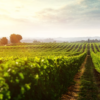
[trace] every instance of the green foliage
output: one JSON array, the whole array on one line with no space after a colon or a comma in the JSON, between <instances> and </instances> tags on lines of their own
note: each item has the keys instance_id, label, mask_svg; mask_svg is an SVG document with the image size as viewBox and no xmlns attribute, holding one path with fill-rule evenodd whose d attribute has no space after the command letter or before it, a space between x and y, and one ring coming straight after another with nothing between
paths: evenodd
<instances>
[{"instance_id":1,"label":"green foliage","mask_svg":"<svg viewBox=\"0 0 100 100\"><path fill-rule=\"evenodd\" d=\"M96 70L100 73L100 56L99 56L93 52L91 50L91 54L92 60Z\"/></svg>"},{"instance_id":2,"label":"green foliage","mask_svg":"<svg viewBox=\"0 0 100 100\"><path fill-rule=\"evenodd\" d=\"M62 94L66 92L68 88L73 82L74 75L78 72L80 66L84 60L87 50L86 48L87 44L83 44L77 43L79 44L71 43L50 43L30 44L24 45L26 44L17 43L19 44L14 44L17 46L5 46L7 47L1 46L0 49L0 57L1 55L0 62L0 100L33 100L34 97L34 100L58 100ZM73 46L74 44L74 48Z\"/></svg>"},{"instance_id":3,"label":"green foliage","mask_svg":"<svg viewBox=\"0 0 100 100\"><path fill-rule=\"evenodd\" d=\"M2 91L0 91L1 98L0 100L30 100L33 98L36 100L56 100L60 97L62 93L64 93L73 81L74 76L77 72L86 55L85 51L84 53L81 54L77 56L69 57L62 56L56 57L50 57L42 58L44 57L37 58L39 57L31 58L24 58L10 59L4 63L2 63L0 78L0 88L2 88Z\"/></svg>"},{"instance_id":4,"label":"green foliage","mask_svg":"<svg viewBox=\"0 0 100 100\"><path fill-rule=\"evenodd\" d=\"M9 56L23 57L24 56L24 57L35 57L35 56L41 57L42 56L42 57L47 57L47 56L75 56L78 55L84 52L84 46L85 46L85 44L79 43L78 44L74 44L75 45L75 47L71 49L69 46L73 45L73 43L56 43L56 44L55 43L40 43L40 44L33 44L33 45L31 44L31 45L24 45L23 44L21 45L21 43L20 44L18 43L18 44L15 44L16 46L0 46L0 55L1 57L6 57L7 58L7 56L9 57ZM69 48L70 48L70 51L69 52L67 52L67 49L69 50ZM74 48L78 45L77 49ZM81 45L81 48L80 48L80 45Z\"/></svg>"}]
</instances>

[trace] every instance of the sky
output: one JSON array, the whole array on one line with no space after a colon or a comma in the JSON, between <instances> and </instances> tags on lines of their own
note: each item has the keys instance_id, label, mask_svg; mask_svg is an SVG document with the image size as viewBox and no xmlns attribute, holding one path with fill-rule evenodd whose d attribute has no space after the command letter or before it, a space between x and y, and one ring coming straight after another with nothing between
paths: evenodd
<instances>
[{"instance_id":1,"label":"sky","mask_svg":"<svg viewBox=\"0 0 100 100\"><path fill-rule=\"evenodd\" d=\"M12 35L13 33L22 35L22 37L28 38L43 37L47 38L64 37L83 37L92 36L90 37L96 36L100 36L100 0L0 0L0 37L10 37L11 33Z\"/></svg>"}]
</instances>

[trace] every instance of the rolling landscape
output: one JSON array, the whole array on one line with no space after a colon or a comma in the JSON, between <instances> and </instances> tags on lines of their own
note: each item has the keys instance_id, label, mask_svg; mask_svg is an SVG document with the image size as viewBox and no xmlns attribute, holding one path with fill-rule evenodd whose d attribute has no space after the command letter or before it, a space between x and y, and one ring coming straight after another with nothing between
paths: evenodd
<instances>
[{"instance_id":1,"label":"rolling landscape","mask_svg":"<svg viewBox=\"0 0 100 100\"><path fill-rule=\"evenodd\" d=\"M92 43L88 40L87 42L83 43L80 42L66 43L67 42L61 43L13 43L13 45L5 46L0 46L0 57L1 55L0 62L0 87L1 85L0 98L2 100L26 100L30 100L34 98L36 100L66 100L90 100L91 98L94 100L98 100L100 99L99 95L100 95L99 89L100 77L99 59L100 51L100 43Z\"/></svg>"},{"instance_id":2,"label":"rolling landscape","mask_svg":"<svg viewBox=\"0 0 100 100\"><path fill-rule=\"evenodd\" d=\"M69 0L0 0L0 100L100 100L100 0Z\"/></svg>"}]
</instances>

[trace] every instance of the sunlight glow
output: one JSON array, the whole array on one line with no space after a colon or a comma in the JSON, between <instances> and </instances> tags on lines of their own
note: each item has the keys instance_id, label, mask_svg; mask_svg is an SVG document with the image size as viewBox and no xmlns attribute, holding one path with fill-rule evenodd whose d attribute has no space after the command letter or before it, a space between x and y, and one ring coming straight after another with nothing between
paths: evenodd
<instances>
[{"instance_id":1,"label":"sunlight glow","mask_svg":"<svg viewBox=\"0 0 100 100\"><path fill-rule=\"evenodd\" d=\"M99 30L100 24L100 19L99 15L100 9L99 5L100 1L96 0L95 4L90 3L90 1L82 0L72 0L68 1L64 0L42 0L0 0L0 32L3 34L0 34L0 37L4 35L5 36L9 36L13 33L20 34L24 37L78 37L83 36L100 36L100 28Z\"/></svg>"}]
</instances>

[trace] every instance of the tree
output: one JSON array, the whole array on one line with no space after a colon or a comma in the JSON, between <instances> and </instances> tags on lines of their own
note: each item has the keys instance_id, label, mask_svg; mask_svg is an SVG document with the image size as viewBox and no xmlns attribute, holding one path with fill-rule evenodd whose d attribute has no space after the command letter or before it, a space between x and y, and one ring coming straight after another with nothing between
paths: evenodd
<instances>
[{"instance_id":1,"label":"tree","mask_svg":"<svg viewBox=\"0 0 100 100\"><path fill-rule=\"evenodd\" d=\"M22 38L22 36L18 34L12 34L11 33L10 38L11 43L19 43Z\"/></svg>"},{"instance_id":2,"label":"tree","mask_svg":"<svg viewBox=\"0 0 100 100\"><path fill-rule=\"evenodd\" d=\"M40 43L40 41L34 40L33 43Z\"/></svg>"},{"instance_id":3,"label":"tree","mask_svg":"<svg viewBox=\"0 0 100 100\"><path fill-rule=\"evenodd\" d=\"M3 37L3 39L2 37L0 41L2 42L0 43L4 45L8 43L8 39L6 37Z\"/></svg>"},{"instance_id":4,"label":"tree","mask_svg":"<svg viewBox=\"0 0 100 100\"><path fill-rule=\"evenodd\" d=\"M22 36L18 34L16 35L17 37L19 43L22 38Z\"/></svg>"}]
</instances>

